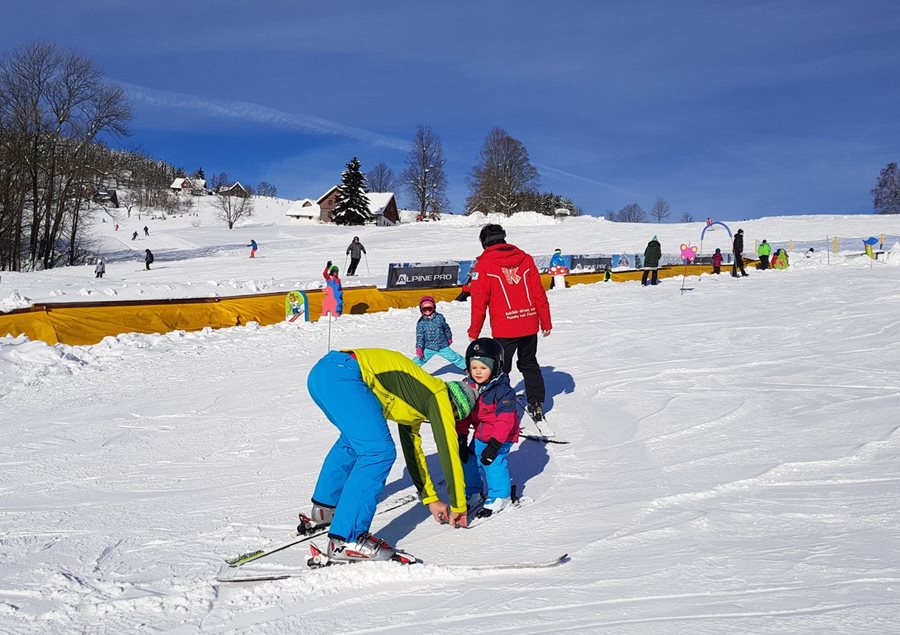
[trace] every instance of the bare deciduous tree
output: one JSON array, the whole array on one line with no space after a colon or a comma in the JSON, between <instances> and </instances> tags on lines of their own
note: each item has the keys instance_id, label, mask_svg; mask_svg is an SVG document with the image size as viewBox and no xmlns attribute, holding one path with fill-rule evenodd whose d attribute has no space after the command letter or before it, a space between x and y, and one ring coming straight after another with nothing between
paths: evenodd
<instances>
[{"instance_id":1,"label":"bare deciduous tree","mask_svg":"<svg viewBox=\"0 0 900 635\"><path fill-rule=\"evenodd\" d=\"M429 127L419 126L415 134L401 179L408 193L411 204L422 213L435 218L448 207L446 175L444 169L445 160L440 139Z\"/></svg>"},{"instance_id":2,"label":"bare deciduous tree","mask_svg":"<svg viewBox=\"0 0 900 635\"><path fill-rule=\"evenodd\" d=\"M26 45L0 61L0 220L0 269L49 268L65 263L76 264L86 250L80 245L86 220L84 213L108 153L99 143L102 136L118 137L126 135L131 112L122 88L106 81L92 60L73 52L62 52L49 43L36 42Z\"/></svg>"},{"instance_id":3,"label":"bare deciduous tree","mask_svg":"<svg viewBox=\"0 0 900 635\"><path fill-rule=\"evenodd\" d=\"M273 197L277 196L277 190L276 186L270 183L265 181L261 181L256 188L256 192L258 196Z\"/></svg>"},{"instance_id":4,"label":"bare deciduous tree","mask_svg":"<svg viewBox=\"0 0 900 635\"><path fill-rule=\"evenodd\" d=\"M680 222L685 223L687 223L694 222L694 219L692 215L688 213L684 213L680 218Z\"/></svg>"},{"instance_id":5,"label":"bare deciduous tree","mask_svg":"<svg viewBox=\"0 0 900 635\"><path fill-rule=\"evenodd\" d=\"M469 179L470 193L466 204L468 214L475 211L490 212L499 212L509 216L518 210L517 197L528 190L537 190L539 183L539 173L530 162L527 150L520 141L510 136L504 129L497 127L490 131L479 154L478 162L472 170Z\"/></svg>"},{"instance_id":6,"label":"bare deciduous tree","mask_svg":"<svg viewBox=\"0 0 900 635\"><path fill-rule=\"evenodd\" d=\"M244 217L252 215L253 209L253 199L249 197L222 195L216 194L213 202L217 209L216 214L217 219L227 223L229 229L232 229L235 223Z\"/></svg>"},{"instance_id":7,"label":"bare deciduous tree","mask_svg":"<svg viewBox=\"0 0 900 635\"><path fill-rule=\"evenodd\" d=\"M636 203L630 203L621 208L617 215L617 220L620 222L626 222L637 223L646 222L647 218L646 212L642 209L640 205Z\"/></svg>"},{"instance_id":8,"label":"bare deciduous tree","mask_svg":"<svg viewBox=\"0 0 900 635\"><path fill-rule=\"evenodd\" d=\"M400 183L397 177L391 168L383 163L379 163L364 175L370 192L395 192L399 187Z\"/></svg>"},{"instance_id":9,"label":"bare deciduous tree","mask_svg":"<svg viewBox=\"0 0 900 635\"><path fill-rule=\"evenodd\" d=\"M664 219L670 215L671 210L671 206L664 198L658 197L650 211L651 216L655 217L660 224Z\"/></svg>"},{"instance_id":10,"label":"bare deciduous tree","mask_svg":"<svg viewBox=\"0 0 900 635\"><path fill-rule=\"evenodd\" d=\"M210 180L210 188L213 192L217 192L222 187L231 185L233 183L229 176L226 172L220 172L213 175Z\"/></svg>"}]
</instances>

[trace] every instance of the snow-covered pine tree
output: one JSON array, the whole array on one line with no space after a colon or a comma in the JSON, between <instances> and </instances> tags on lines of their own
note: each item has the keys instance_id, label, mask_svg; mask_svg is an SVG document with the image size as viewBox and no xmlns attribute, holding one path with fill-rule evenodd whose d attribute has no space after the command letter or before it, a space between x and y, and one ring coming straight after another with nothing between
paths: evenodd
<instances>
[{"instance_id":1,"label":"snow-covered pine tree","mask_svg":"<svg viewBox=\"0 0 900 635\"><path fill-rule=\"evenodd\" d=\"M338 194L335 208L332 214L332 220L338 225L362 225L373 218L369 208L369 201L366 195L366 182L358 159L353 157L342 174L342 183L338 187Z\"/></svg>"}]
</instances>

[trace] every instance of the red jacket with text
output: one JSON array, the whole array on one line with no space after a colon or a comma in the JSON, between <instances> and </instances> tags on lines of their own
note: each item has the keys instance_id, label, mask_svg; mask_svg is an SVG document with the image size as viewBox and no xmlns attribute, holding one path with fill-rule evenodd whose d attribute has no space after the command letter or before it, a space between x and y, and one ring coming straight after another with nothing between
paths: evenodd
<instances>
[{"instance_id":1,"label":"red jacket with text","mask_svg":"<svg viewBox=\"0 0 900 635\"><path fill-rule=\"evenodd\" d=\"M471 319L468 334L472 339L480 336L487 311L490 311L491 336L495 338L512 338L535 335L539 330L552 330L549 303L533 258L522 250L510 244L503 243L489 246L477 260L471 282Z\"/></svg>"}]
</instances>

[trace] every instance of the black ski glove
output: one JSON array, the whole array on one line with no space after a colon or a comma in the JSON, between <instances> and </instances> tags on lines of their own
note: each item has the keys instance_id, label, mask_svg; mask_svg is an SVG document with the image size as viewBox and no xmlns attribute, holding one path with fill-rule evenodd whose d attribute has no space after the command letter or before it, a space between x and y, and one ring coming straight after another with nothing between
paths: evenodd
<instances>
[{"instance_id":1,"label":"black ski glove","mask_svg":"<svg viewBox=\"0 0 900 635\"><path fill-rule=\"evenodd\" d=\"M495 459L502 445L499 441L492 437L487 443L487 445L482 452L480 460L483 465L490 465Z\"/></svg>"},{"instance_id":2,"label":"black ski glove","mask_svg":"<svg viewBox=\"0 0 900 635\"><path fill-rule=\"evenodd\" d=\"M458 436L459 454L461 463L465 464L472 453L468 443L468 438L465 436Z\"/></svg>"},{"instance_id":3,"label":"black ski glove","mask_svg":"<svg viewBox=\"0 0 900 635\"><path fill-rule=\"evenodd\" d=\"M330 267L332 265L332 261L331 260L327 261L326 266L326 267Z\"/></svg>"}]
</instances>

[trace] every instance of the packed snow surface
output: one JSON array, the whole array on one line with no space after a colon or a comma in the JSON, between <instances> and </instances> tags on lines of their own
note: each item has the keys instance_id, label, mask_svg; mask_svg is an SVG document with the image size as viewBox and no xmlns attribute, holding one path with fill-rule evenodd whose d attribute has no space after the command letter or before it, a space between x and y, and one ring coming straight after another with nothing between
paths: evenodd
<instances>
[{"instance_id":1,"label":"packed snow surface","mask_svg":"<svg viewBox=\"0 0 900 635\"><path fill-rule=\"evenodd\" d=\"M305 392L306 373L327 350L329 321L147 335L121 334L91 346L51 346L22 337L0 337L0 633L463 633L892 633L900 631L900 262L896 250L877 262L853 253L827 254L818 250L809 259L796 252L787 271L666 279L657 287L612 282L549 291L555 329L538 347L548 391L548 422L567 446L522 441L509 457L515 483L534 503L501 514L471 531L436 525L418 503L376 517L372 530L430 564L404 567L390 563L327 568L288 580L238 585L214 584L224 559L290 536L299 511L306 511L321 461L338 435ZM273 200L253 220L232 230L186 218L100 224L97 248L109 257L106 278L96 281L89 266L0 276L3 310L39 302L242 293L316 286L326 259L343 264L346 245L358 234L368 250L358 283L383 285L388 262L477 257L479 219L459 218L390 228L293 225L280 218L287 203ZM701 225L636 225L523 217L506 222L509 240L534 254L639 251L655 233L669 254L680 242L698 241ZM741 223L749 243L900 233L899 220L874 217L767 218ZM332 347L387 347L413 354L416 310L345 316L330 324ZM306 552L301 546L246 566L260 572L302 567ZM463 350L469 318L468 303L438 303ZM450 568L543 561L565 553L572 561L553 569ZM388 478L385 499L414 491L400 458ZM454 368L434 359L427 369L444 379L458 377ZM149 245L159 266L146 273L139 256ZM146 224L151 234L129 244L132 231ZM257 259L248 259L251 237L261 245ZM512 384L522 391L521 375L513 369Z\"/></svg>"}]
</instances>

